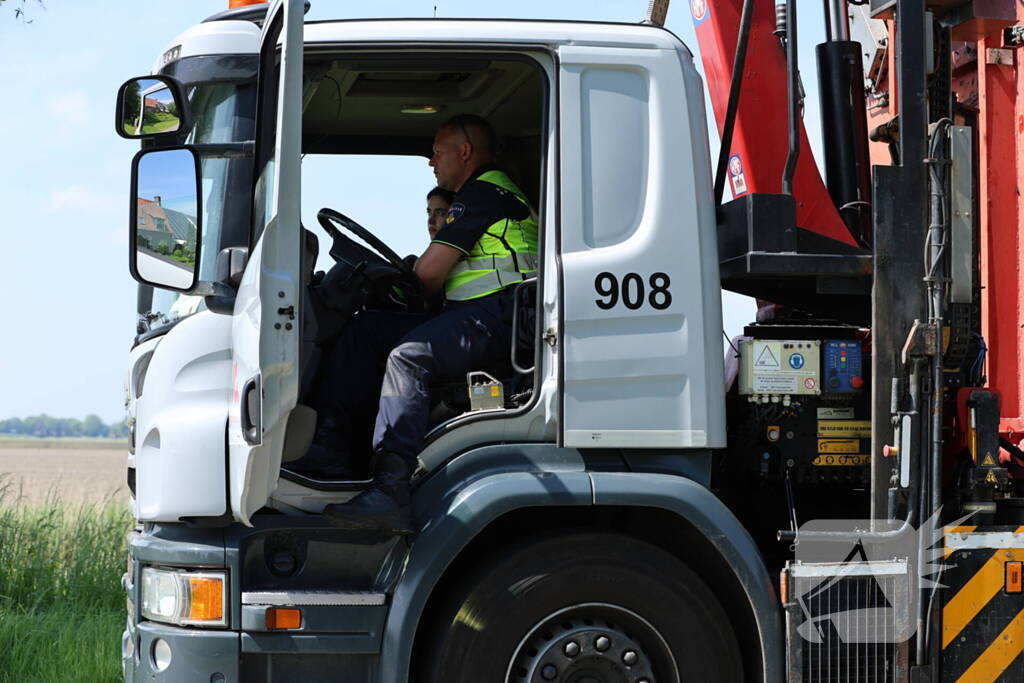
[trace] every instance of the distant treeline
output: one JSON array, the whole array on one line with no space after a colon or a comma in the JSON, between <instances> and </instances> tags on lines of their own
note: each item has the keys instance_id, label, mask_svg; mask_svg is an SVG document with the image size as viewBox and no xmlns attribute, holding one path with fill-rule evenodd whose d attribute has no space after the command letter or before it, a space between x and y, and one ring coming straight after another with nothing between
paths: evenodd
<instances>
[{"instance_id":1,"label":"distant treeline","mask_svg":"<svg viewBox=\"0 0 1024 683\"><path fill-rule=\"evenodd\" d=\"M127 424L123 421L107 425L97 415L91 414L81 420L74 418L58 418L43 414L22 418L17 417L0 420L0 434L39 437L81 437L104 438L126 438L128 434Z\"/></svg>"}]
</instances>

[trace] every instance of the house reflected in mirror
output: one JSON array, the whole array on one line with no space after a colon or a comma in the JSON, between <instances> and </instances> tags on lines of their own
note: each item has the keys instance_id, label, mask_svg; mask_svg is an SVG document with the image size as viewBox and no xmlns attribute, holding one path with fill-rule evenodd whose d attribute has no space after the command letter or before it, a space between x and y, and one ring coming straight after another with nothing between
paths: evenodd
<instances>
[{"instance_id":1,"label":"house reflected in mirror","mask_svg":"<svg viewBox=\"0 0 1024 683\"><path fill-rule=\"evenodd\" d=\"M122 118L121 124L126 134L136 136L175 132L181 127L181 120L174 94L170 87L163 80L152 78L138 78L127 83L123 89Z\"/></svg>"},{"instance_id":2,"label":"house reflected in mirror","mask_svg":"<svg viewBox=\"0 0 1024 683\"><path fill-rule=\"evenodd\" d=\"M140 277L155 285L185 290L193 286L197 269L197 238L199 234L195 158L188 149L151 151L141 156L138 163L135 222L136 269Z\"/></svg>"}]
</instances>

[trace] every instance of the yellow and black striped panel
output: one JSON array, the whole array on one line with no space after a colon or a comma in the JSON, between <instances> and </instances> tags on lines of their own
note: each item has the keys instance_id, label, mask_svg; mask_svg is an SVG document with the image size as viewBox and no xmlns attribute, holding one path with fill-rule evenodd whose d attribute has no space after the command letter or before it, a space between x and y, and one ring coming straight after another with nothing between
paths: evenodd
<instances>
[{"instance_id":1,"label":"yellow and black striped panel","mask_svg":"<svg viewBox=\"0 0 1024 683\"><path fill-rule=\"evenodd\" d=\"M966 683L1001 681L1024 682L1024 594L1007 594L1005 590L1005 562L1024 561L1024 526L994 526L976 527L947 527L944 538L946 570L942 573L942 680Z\"/></svg>"}]
</instances>

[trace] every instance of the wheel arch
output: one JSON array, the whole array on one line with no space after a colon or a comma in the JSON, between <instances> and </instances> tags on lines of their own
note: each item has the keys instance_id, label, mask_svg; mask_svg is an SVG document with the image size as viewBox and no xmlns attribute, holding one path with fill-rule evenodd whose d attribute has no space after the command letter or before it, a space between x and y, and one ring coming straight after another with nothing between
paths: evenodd
<instances>
[{"instance_id":1,"label":"wheel arch","mask_svg":"<svg viewBox=\"0 0 1024 683\"><path fill-rule=\"evenodd\" d=\"M453 487L450 495L421 526L422 530L409 555L404 575L395 589L385 629L383 651L393 655L382 659L380 681L408 680L417 656L416 646L430 621L424 618L480 560L496 550L540 533L597 528L629 535L662 548L679 558L705 581L730 615L743 615L733 623L750 680L782 680L782 630L777 598L754 542L728 509L705 487L678 476L617 472L515 472L486 474L461 488Z\"/></svg>"}]
</instances>

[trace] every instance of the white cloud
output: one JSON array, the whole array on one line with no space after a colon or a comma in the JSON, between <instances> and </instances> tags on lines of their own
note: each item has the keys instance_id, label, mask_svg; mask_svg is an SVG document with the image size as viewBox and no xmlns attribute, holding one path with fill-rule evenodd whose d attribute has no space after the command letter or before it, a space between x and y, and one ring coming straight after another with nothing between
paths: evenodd
<instances>
[{"instance_id":1,"label":"white cloud","mask_svg":"<svg viewBox=\"0 0 1024 683\"><path fill-rule=\"evenodd\" d=\"M48 101L47 106L52 117L64 124L79 125L86 123L92 119L92 107L91 102L87 94L80 90L73 90L54 95Z\"/></svg>"},{"instance_id":2,"label":"white cloud","mask_svg":"<svg viewBox=\"0 0 1024 683\"><path fill-rule=\"evenodd\" d=\"M95 191L80 185L74 185L61 189L50 192L49 204L50 208L56 210L69 209L73 210L106 211L116 207L115 197L109 194Z\"/></svg>"}]
</instances>

